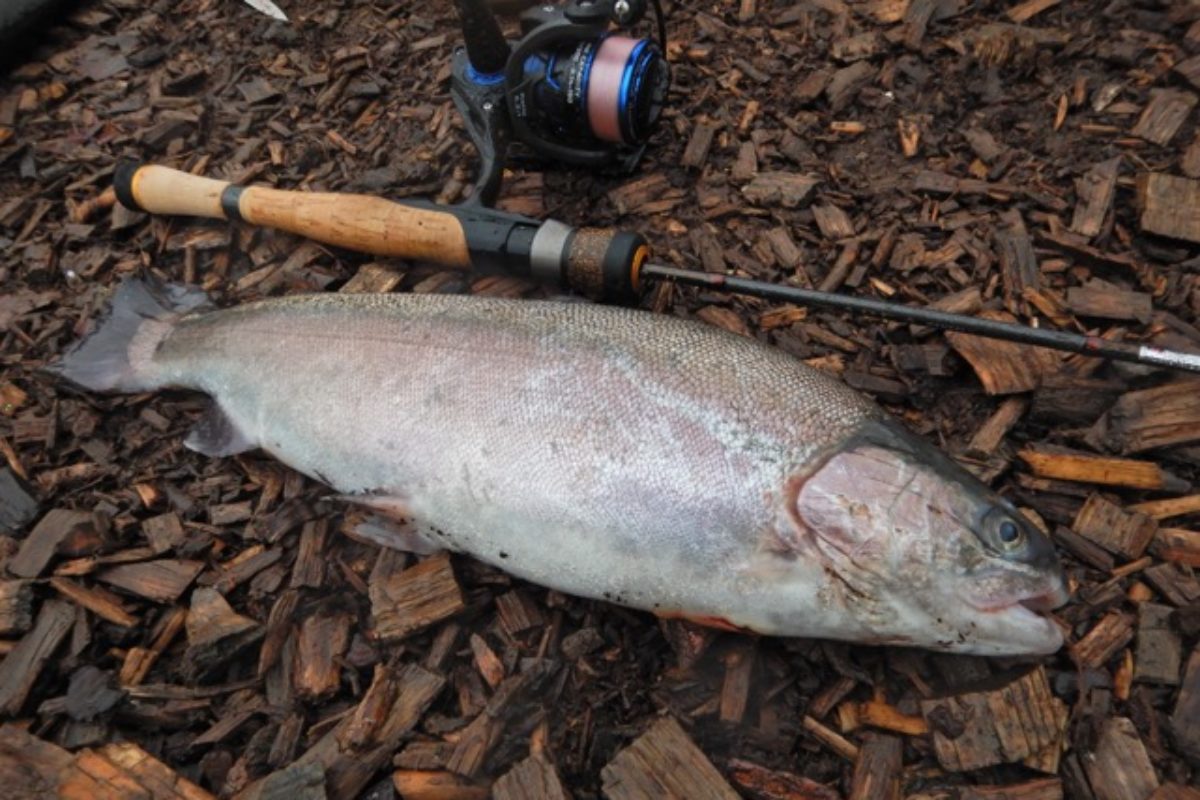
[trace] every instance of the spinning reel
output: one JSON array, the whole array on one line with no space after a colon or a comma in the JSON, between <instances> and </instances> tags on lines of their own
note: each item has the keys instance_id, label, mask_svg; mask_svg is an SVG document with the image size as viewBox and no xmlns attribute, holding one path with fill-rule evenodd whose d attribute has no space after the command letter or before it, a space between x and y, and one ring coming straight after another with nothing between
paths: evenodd
<instances>
[{"instance_id":1,"label":"spinning reel","mask_svg":"<svg viewBox=\"0 0 1200 800\"><path fill-rule=\"evenodd\" d=\"M465 203L491 205L497 194L508 146L515 139L542 157L579 166L631 171L640 159L660 117L670 78L665 53L665 25L659 0L652 0L658 28L657 40L623 35L645 18L650 0L573 0L564 6L540 5L521 14L521 38L511 45L504 37L485 0L456 0L462 22L465 48L455 51L452 67L452 94L483 161L474 193Z\"/></svg>"}]
</instances>

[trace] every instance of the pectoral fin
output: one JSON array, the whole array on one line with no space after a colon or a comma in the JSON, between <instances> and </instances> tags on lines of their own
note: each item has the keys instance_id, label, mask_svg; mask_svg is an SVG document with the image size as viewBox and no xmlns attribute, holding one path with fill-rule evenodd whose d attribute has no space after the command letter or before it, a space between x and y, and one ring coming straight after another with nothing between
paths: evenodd
<instances>
[{"instance_id":1,"label":"pectoral fin","mask_svg":"<svg viewBox=\"0 0 1200 800\"><path fill-rule=\"evenodd\" d=\"M369 508L374 512L353 527L355 535L384 547L418 555L426 555L445 550L452 550L448 537L434 526L415 520L402 499L386 495L340 495L338 499Z\"/></svg>"},{"instance_id":2,"label":"pectoral fin","mask_svg":"<svg viewBox=\"0 0 1200 800\"><path fill-rule=\"evenodd\" d=\"M230 418L220 407L218 403L213 402L185 438L184 445L194 451L207 456L220 457L234 455L258 448L257 443L251 440Z\"/></svg>"}]
</instances>

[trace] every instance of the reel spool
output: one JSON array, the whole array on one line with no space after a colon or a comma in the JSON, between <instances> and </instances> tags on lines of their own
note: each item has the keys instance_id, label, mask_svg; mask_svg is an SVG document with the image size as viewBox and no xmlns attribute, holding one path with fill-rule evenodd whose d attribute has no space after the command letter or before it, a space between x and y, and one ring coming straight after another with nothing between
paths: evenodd
<instances>
[{"instance_id":1,"label":"reel spool","mask_svg":"<svg viewBox=\"0 0 1200 800\"><path fill-rule=\"evenodd\" d=\"M505 39L484 0L458 0L466 48L455 53L453 94L485 164L472 201L490 202L498 189L501 163L511 138L521 142L539 156L574 165L630 171L637 165L659 121L671 76L665 56L665 26L658 0L653 0L658 24L658 40L625 35L646 16L648 0L574 0L563 6L543 5L526 10L520 17L522 37L511 46Z\"/></svg>"}]
</instances>

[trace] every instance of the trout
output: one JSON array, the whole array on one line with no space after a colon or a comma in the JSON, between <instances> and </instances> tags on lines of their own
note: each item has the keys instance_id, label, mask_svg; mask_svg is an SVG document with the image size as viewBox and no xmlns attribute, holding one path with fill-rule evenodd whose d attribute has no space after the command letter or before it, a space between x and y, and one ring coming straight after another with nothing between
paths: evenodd
<instances>
[{"instance_id":1,"label":"trout","mask_svg":"<svg viewBox=\"0 0 1200 800\"><path fill-rule=\"evenodd\" d=\"M1043 655L1061 648L1063 632L1045 613L1068 599L1054 546L1013 505L860 394L775 348L707 325L638 310L579 303L433 295L303 294L216 310L195 288L132 279L118 287L106 317L51 369L72 383L95 392L139 393L171 387L202 391L215 401L184 440L188 448L213 457L258 449L391 520L407 520L412 545L464 553L538 585L672 617L773 636L822 638L989 655Z\"/></svg>"}]
</instances>

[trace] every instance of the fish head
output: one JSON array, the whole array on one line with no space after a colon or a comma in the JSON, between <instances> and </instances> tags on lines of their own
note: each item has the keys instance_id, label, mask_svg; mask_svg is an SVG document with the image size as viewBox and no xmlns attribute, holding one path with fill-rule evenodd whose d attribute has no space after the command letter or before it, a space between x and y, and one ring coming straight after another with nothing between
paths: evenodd
<instances>
[{"instance_id":1,"label":"fish head","mask_svg":"<svg viewBox=\"0 0 1200 800\"><path fill-rule=\"evenodd\" d=\"M998 655L1052 654L1064 643L1060 628L1042 614L1065 603L1068 597L1061 566L1051 541L1020 511L939 450L887 419L870 422L809 473L793 481L788 507L793 536L822 566L826 577L821 601L836 605L880 643L910 644L946 651Z\"/></svg>"}]
</instances>

